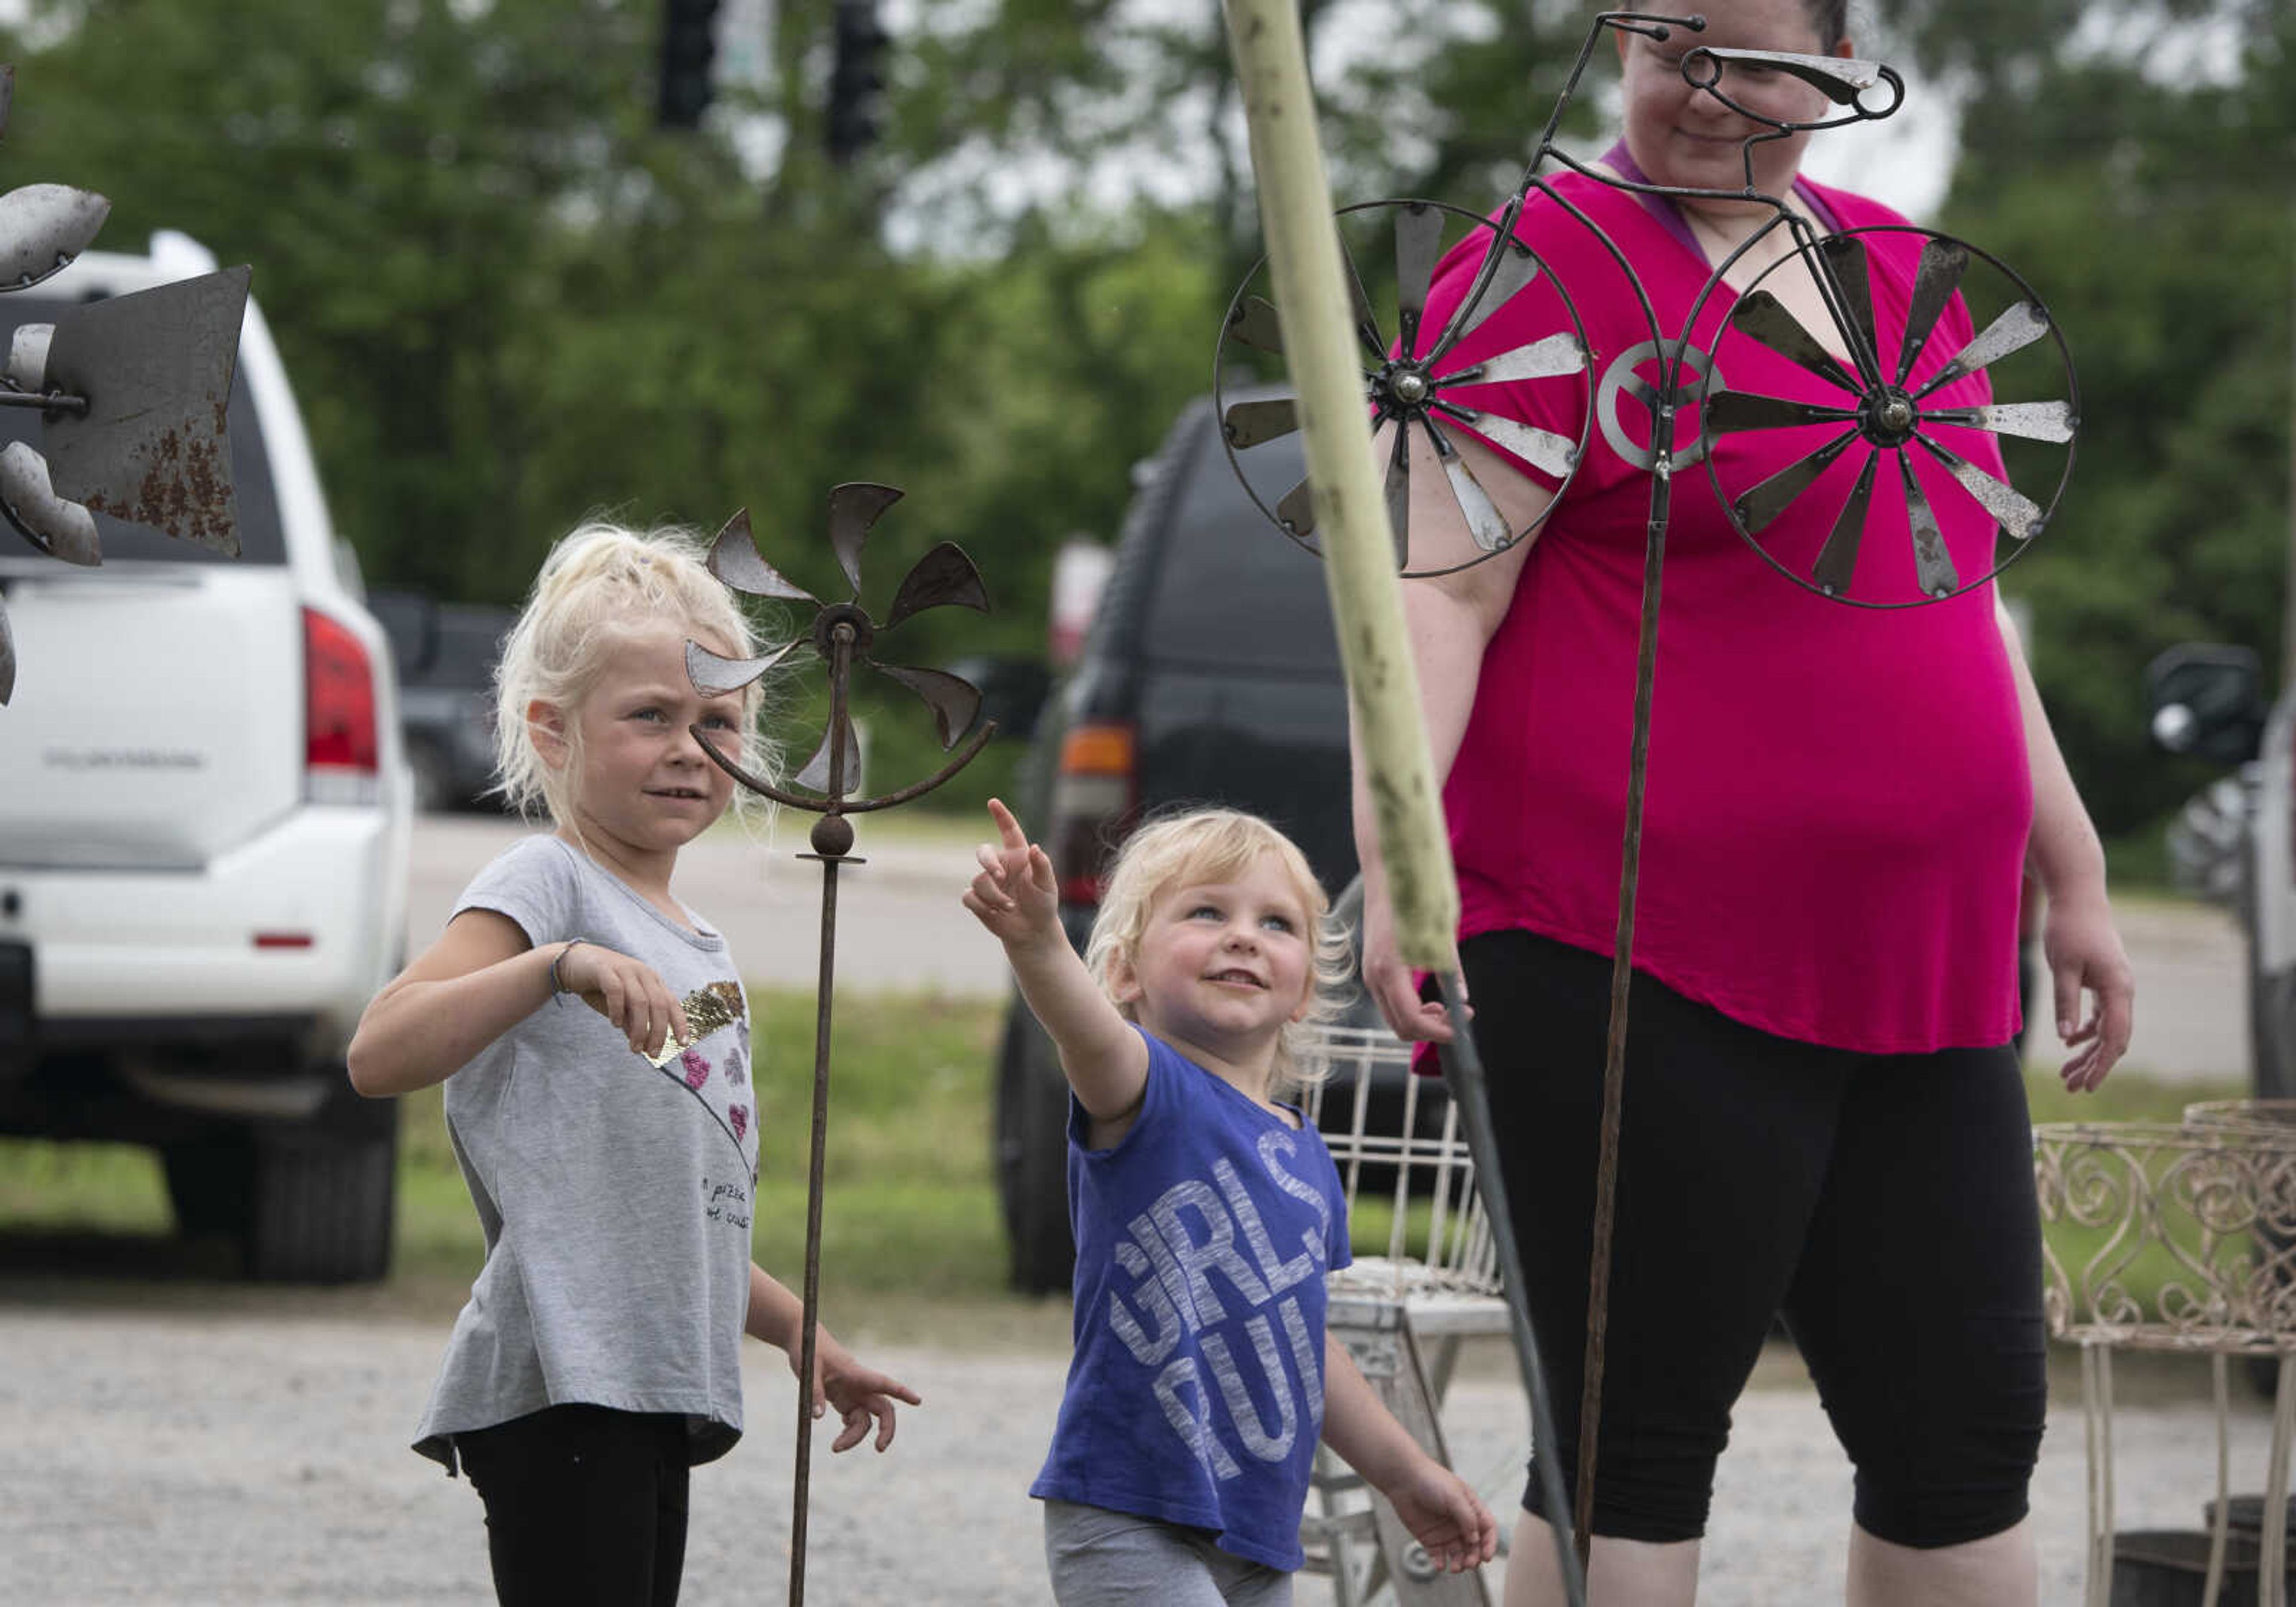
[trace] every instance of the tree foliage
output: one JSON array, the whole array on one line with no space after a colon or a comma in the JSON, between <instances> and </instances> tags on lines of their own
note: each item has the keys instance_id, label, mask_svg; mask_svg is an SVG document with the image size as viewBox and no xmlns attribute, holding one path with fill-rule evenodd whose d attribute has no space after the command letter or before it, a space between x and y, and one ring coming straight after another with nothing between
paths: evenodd
<instances>
[{"instance_id":1,"label":"tree foliage","mask_svg":"<svg viewBox=\"0 0 2296 1607\"><path fill-rule=\"evenodd\" d=\"M550 538L591 510L713 526L745 504L775 558L824 594L836 578L821 540L823 496L838 480L882 479L910 494L881 527L868 580L884 588L932 541L957 539L980 561L998 606L989 620L921 619L903 658L1040 651L1050 555L1072 533L1112 534L1142 458L1183 399L1203 388L1221 307L1260 246L1218 0L985 0L898 6L885 140L857 163L833 168L820 149L832 0L775 0L745 54L758 64L692 135L653 127L656 0L27 0L25 21L0 42L19 69L12 173L102 189L116 202L105 244L184 227L229 261L248 260L308 414L337 519L374 579L475 600L515 601ZM1889 8L1890 38L1962 102L1962 153L1941 225L2002 257L2036 285L2067 332L2084 384L2082 462L2055 530L2007 582L2035 603L2037 666L2099 819L2117 832L2156 816L2197 778L2145 751L2138 673L2156 648L2194 635L2248 642L2276 664L2286 557L2291 265L2296 258L2296 16L2270 0L1907 0ZM1592 9L1554 0L1302 0L1338 200L1417 193L1480 209L1511 189L1582 42ZM1599 89L1575 109L1575 131L1594 135ZM888 768L917 774L913 745Z\"/></svg>"}]
</instances>

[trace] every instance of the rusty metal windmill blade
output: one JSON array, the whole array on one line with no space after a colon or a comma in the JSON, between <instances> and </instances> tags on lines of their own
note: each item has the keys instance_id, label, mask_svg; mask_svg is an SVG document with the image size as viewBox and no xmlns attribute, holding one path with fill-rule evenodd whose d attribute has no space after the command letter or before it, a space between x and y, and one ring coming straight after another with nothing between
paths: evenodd
<instances>
[{"instance_id":1,"label":"rusty metal windmill blade","mask_svg":"<svg viewBox=\"0 0 2296 1607\"><path fill-rule=\"evenodd\" d=\"M0 194L0 288L20 290L39 283L68 265L91 243L108 217L111 202L102 195L55 184L33 184Z\"/></svg>"},{"instance_id":2,"label":"rusty metal windmill blade","mask_svg":"<svg viewBox=\"0 0 2296 1607\"><path fill-rule=\"evenodd\" d=\"M1585 371L1587 365L1586 348L1575 333L1562 332L1503 352L1462 374L1445 376L1440 384L1513 382L1557 377Z\"/></svg>"},{"instance_id":3,"label":"rusty metal windmill blade","mask_svg":"<svg viewBox=\"0 0 2296 1607\"><path fill-rule=\"evenodd\" d=\"M746 506L731 517L713 539L705 564L710 572L727 586L745 594L820 606L819 600L787 578L764 560L757 546Z\"/></svg>"},{"instance_id":4,"label":"rusty metal windmill blade","mask_svg":"<svg viewBox=\"0 0 2296 1607\"><path fill-rule=\"evenodd\" d=\"M1411 441L1408 422L1398 422L1382 487L1398 571L1408 566Z\"/></svg>"},{"instance_id":5,"label":"rusty metal windmill blade","mask_svg":"<svg viewBox=\"0 0 2296 1607\"><path fill-rule=\"evenodd\" d=\"M1915 558L1918 582L1924 594L1935 599L1949 595L1959 587L1958 573L1946 544L1936 513L1918 482L1910 457L1901 451L1898 455L1907 505L1908 522Z\"/></svg>"},{"instance_id":6,"label":"rusty metal windmill blade","mask_svg":"<svg viewBox=\"0 0 2296 1607\"><path fill-rule=\"evenodd\" d=\"M1577 445L1560 434L1490 413L1447 405L1444 411L1533 466L1558 480L1567 476L1577 456Z\"/></svg>"},{"instance_id":7,"label":"rusty metal windmill blade","mask_svg":"<svg viewBox=\"0 0 2296 1607\"><path fill-rule=\"evenodd\" d=\"M98 529L87 508L54 495L46 462L28 442L15 441L0 449L0 515L40 552L67 562L86 566L99 566L102 562Z\"/></svg>"},{"instance_id":8,"label":"rusty metal windmill blade","mask_svg":"<svg viewBox=\"0 0 2296 1607\"><path fill-rule=\"evenodd\" d=\"M1230 315L1228 324L1230 335L1241 343L1280 357L1283 350L1279 316L1273 304L1258 296L1247 296L1240 302Z\"/></svg>"},{"instance_id":9,"label":"rusty metal windmill blade","mask_svg":"<svg viewBox=\"0 0 2296 1607\"><path fill-rule=\"evenodd\" d=\"M1710 397L1704 405L1703 423L1708 433L1715 436L1747 430L1790 428L1819 423L1853 422L1857 416L1856 409L1829 406L1757 393L1724 390Z\"/></svg>"},{"instance_id":10,"label":"rusty metal windmill blade","mask_svg":"<svg viewBox=\"0 0 2296 1607\"><path fill-rule=\"evenodd\" d=\"M1768 291L1757 290L1741 299L1729 315L1729 324L1744 334L1839 388L1857 395L1864 388Z\"/></svg>"},{"instance_id":11,"label":"rusty metal windmill blade","mask_svg":"<svg viewBox=\"0 0 2296 1607\"><path fill-rule=\"evenodd\" d=\"M794 786L826 797L830 792L830 762L832 734L824 733L824 738L807 764L792 779ZM849 720L838 723L844 742L843 783L848 791L856 784L860 772L860 753L857 737Z\"/></svg>"},{"instance_id":12,"label":"rusty metal windmill blade","mask_svg":"<svg viewBox=\"0 0 2296 1607\"><path fill-rule=\"evenodd\" d=\"M1846 594L1852 585L1881 454L1870 454L1813 568L1812 580L1829 596Z\"/></svg>"},{"instance_id":13,"label":"rusty metal windmill blade","mask_svg":"<svg viewBox=\"0 0 2296 1607\"><path fill-rule=\"evenodd\" d=\"M1813 484L1858 436L1857 430L1849 430L1756 485L1735 499L1733 507L1741 524L1750 532L1761 530Z\"/></svg>"},{"instance_id":14,"label":"rusty metal windmill blade","mask_svg":"<svg viewBox=\"0 0 2296 1607\"><path fill-rule=\"evenodd\" d=\"M2003 529L2021 542L2038 533L2045 518L2044 509L2021 492L1923 434L1913 438L1942 463L1958 482L1989 512Z\"/></svg>"},{"instance_id":15,"label":"rusty metal windmill blade","mask_svg":"<svg viewBox=\"0 0 2296 1607\"><path fill-rule=\"evenodd\" d=\"M732 659L722 656L690 640L685 643L685 666L689 680L698 693L705 696L716 696L741 690L781 664L797 646L810 644L810 636L800 636L765 656L745 659Z\"/></svg>"},{"instance_id":16,"label":"rusty metal windmill blade","mask_svg":"<svg viewBox=\"0 0 2296 1607\"><path fill-rule=\"evenodd\" d=\"M829 494L831 545L856 597L860 590L860 559L869 531L883 512L905 495L899 488L869 482L849 482L834 487Z\"/></svg>"},{"instance_id":17,"label":"rusty metal windmill blade","mask_svg":"<svg viewBox=\"0 0 2296 1607\"><path fill-rule=\"evenodd\" d=\"M1228 407L1223 425L1229 444L1239 449L1246 449L1296 431L1299 427L1296 401L1290 398L1240 402Z\"/></svg>"},{"instance_id":18,"label":"rusty metal windmill blade","mask_svg":"<svg viewBox=\"0 0 2296 1607\"><path fill-rule=\"evenodd\" d=\"M1870 382L1880 381L1880 349L1876 330L1876 317L1871 282L1869 252L1865 241L1854 236L1833 235L1819 242L1817 247L1841 292L1845 309L1861 340L1863 349L1852 354L1861 370L1867 370Z\"/></svg>"},{"instance_id":19,"label":"rusty metal windmill blade","mask_svg":"<svg viewBox=\"0 0 2296 1607\"><path fill-rule=\"evenodd\" d=\"M982 699L980 692L970 683L948 672L928 668L890 665L870 660L873 668L911 689L933 709L942 749L946 751L971 729L979 714Z\"/></svg>"},{"instance_id":20,"label":"rusty metal windmill blade","mask_svg":"<svg viewBox=\"0 0 2296 1607\"><path fill-rule=\"evenodd\" d=\"M2027 299L2010 306L1913 395L1917 401L1946 385L1980 371L2049 334L2052 326L2047 313L2037 303Z\"/></svg>"},{"instance_id":21,"label":"rusty metal windmill blade","mask_svg":"<svg viewBox=\"0 0 2296 1607\"><path fill-rule=\"evenodd\" d=\"M1893 383L1902 386L1928 341L1942 312L1955 296L1971 258L1967 248L1956 242L1932 237L1924 243L1917 266Z\"/></svg>"},{"instance_id":22,"label":"rusty metal windmill blade","mask_svg":"<svg viewBox=\"0 0 2296 1607\"><path fill-rule=\"evenodd\" d=\"M1922 422L1961 425L2034 440L2062 445L2072 440L2079 422L2069 401L2056 400L2045 402L1997 404L1965 408L1932 410L1922 414Z\"/></svg>"},{"instance_id":23,"label":"rusty metal windmill blade","mask_svg":"<svg viewBox=\"0 0 2296 1607\"><path fill-rule=\"evenodd\" d=\"M1501 237L1494 237L1499 261L1492 267L1489 282L1471 303L1463 304L1455 313L1453 323L1439 340L1435 351L1439 353L1464 339L1535 279L1538 266L1538 258L1521 243Z\"/></svg>"},{"instance_id":24,"label":"rusty metal windmill blade","mask_svg":"<svg viewBox=\"0 0 2296 1607\"><path fill-rule=\"evenodd\" d=\"M4 603L0 601L0 706L4 706L12 698L16 678L16 660L12 634Z\"/></svg>"},{"instance_id":25,"label":"rusty metal windmill blade","mask_svg":"<svg viewBox=\"0 0 2296 1607\"><path fill-rule=\"evenodd\" d=\"M85 305L57 319L45 365L50 385L87 400L84 414L55 413L46 422L45 442L50 477L57 496L236 557L239 551L231 451L225 425L251 270L242 266Z\"/></svg>"},{"instance_id":26,"label":"rusty metal windmill blade","mask_svg":"<svg viewBox=\"0 0 2296 1607\"><path fill-rule=\"evenodd\" d=\"M955 543L941 542L918 560L901 581L882 630L889 629L914 614L938 606L955 605L988 612L989 603L984 583L972 560Z\"/></svg>"},{"instance_id":27,"label":"rusty metal windmill blade","mask_svg":"<svg viewBox=\"0 0 2296 1607\"><path fill-rule=\"evenodd\" d=\"M1343 238L1341 242L1341 258L1358 340L1374 365L1383 363L1388 357L1387 345L1352 258Z\"/></svg>"},{"instance_id":28,"label":"rusty metal windmill blade","mask_svg":"<svg viewBox=\"0 0 2296 1607\"><path fill-rule=\"evenodd\" d=\"M1440 255L1444 215L1438 207L1423 203L1405 204L1397 213L1395 230L1399 347L1403 358L1413 359L1419 356L1418 335L1435 268Z\"/></svg>"},{"instance_id":29,"label":"rusty metal windmill blade","mask_svg":"<svg viewBox=\"0 0 2296 1607\"><path fill-rule=\"evenodd\" d=\"M1512 528L1444 432L1431 422L1428 427L1443 470L1472 538L1486 553L1501 551L1512 542Z\"/></svg>"},{"instance_id":30,"label":"rusty metal windmill blade","mask_svg":"<svg viewBox=\"0 0 2296 1607\"><path fill-rule=\"evenodd\" d=\"M1281 497L1275 507L1277 520L1287 534L1299 539L1312 536L1316 528L1316 515L1310 480L1303 478Z\"/></svg>"}]
</instances>

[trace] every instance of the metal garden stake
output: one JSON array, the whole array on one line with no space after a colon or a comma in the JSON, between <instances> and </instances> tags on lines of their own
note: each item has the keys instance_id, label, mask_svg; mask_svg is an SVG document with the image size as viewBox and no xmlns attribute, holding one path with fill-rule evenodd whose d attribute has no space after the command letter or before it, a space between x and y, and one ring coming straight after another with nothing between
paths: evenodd
<instances>
[{"instance_id":1,"label":"metal garden stake","mask_svg":"<svg viewBox=\"0 0 2296 1607\"><path fill-rule=\"evenodd\" d=\"M849 711L849 684L858 661L908 687L932 709L944 750L972 727L980 708L980 693L962 678L940 670L881 663L869 655L878 636L926 609L953 604L987 611L988 601L978 570L960 547L944 542L922 557L903 579L881 626L860 605L862 550L873 524L903 493L882 485L850 483L835 487L829 496L829 541L853 594L843 603L824 603L769 565L758 550L746 509L737 512L716 537L708 562L711 572L737 593L815 608L809 628L772 653L750 660L727 660L689 641L685 651L689 677L705 696L740 690L809 644L827 665L831 709L823 742L788 788L751 773L717 750L701 726L692 732L711 760L740 784L793 808L819 815L810 832L811 852L798 857L819 861L823 872L800 1377L788 1602L794 1607L803 1603L820 1250L834 977L838 873L840 865L866 863L850 854L855 832L847 816L905 804L937 788L970 763L996 730L986 720L952 759L923 781L879 796L849 797L859 777L860 754Z\"/></svg>"},{"instance_id":2,"label":"metal garden stake","mask_svg":"<svg viewBox=\"0 0 2296 1607\"><path fill-rule=\"evenodd\" d=\"M43 553L80 565L102 563L97 512L237 555L235 503L226 421L250 271L245 266L76 307L54 324L17 324L0 373L0 407L37 409L44 422L45 454L20 439L0 447L0 516ZM111 203L100 194L41 183L0 194L0 293L30 288L70 265L101 230ZM12 696L17 663L4 606L0 604L0 705ZM12 101L12 68L0 67L0 129Z\"/></svg>"},{"instance_id":3,"label":"metal garden stake","mask_svg":"<svg viewBox=\"0 0 2296 1607\"><path fill-rule=\"evenodd\" d=\"M1496 221L1429 200L1380 201L1341 209L1341 222L1391 212L1397 302L1393 343L1382 330L1332 219L1292 0L1226 0L1259 184L1274 302L1239 287L1215 357L1216 389L1243 347L1283 357L1298 398L1240 402L1224 410L1230 455L1298 429L1306 444L1308 478L1263 512L1292 537L1324 554L1406 963L1438 973L1455 1032L1447 1059L1496 1235L1539 1443L1554 1443L1450 931L1428 926L1452 874L1423 743L1395 730L1418 715L1399 605L1349 601L1351 592L1375 592L1365 555L1393 555L1381 579L1447 572L1409 568L1408 520L1414 437L1432 454L1478 552L1462 569L1523 540L1560 504L1596 425L1617 454L1651 474L1634 719L1601 1124L1575 1513L1567 1521L1553 1456L1538 1458L1569 1596L1579 1602L1591 1533L1634 933L1663 559L1676 471L1700 463L1733 529L1773 568L1822 597L1888 609L1948 600L1989 580L2045 529L2070 474L2079 416L2071 359L2046 307L2012 269L1965 242L1910 225L1881 225L1826 235L1753 181L1754 150L1775 138L1890 116L1903 102L1903 79L1884 64L1843 58L1695 47L1681 59L1685 80L1762 128L1744 142L1745 186L1724 191L1669 187L1593 168L1555 145L1562 119L1606 29L1666 38L1673 29L1702 32L1704 19L1619 11L1597 14L1521 184ZM1647 291L1616 242L1540 174L1550 160L1604 185L1645 196L1760 202L1773 214L1709 275L1678 334L1663 329ZM1639 303L1649 340L1620 354L1592 351L1570 291L1513 230L1536 190L1601 244ZM1755 244L1783 227L1794 250L1751 284L1725 317L1723 334L1759 344L1840 394L1826 403L1734 391L1690 335L1728 270ZM1546 511L1519 530L1499 512L1450 437L1464 425L1559 480ZM1458 341L1544 274L1568 327L1469 365L1450 356ZM1879 597L1859 588L1859 553L1877 491L1903 497L1916 594ZM1468 390L1499 381L1571 383L1587 393L1577 439L1482 411ZM1942 426L2063 448L2045 502L1971 462L1935 432ZM1972 578L1958 572L1915 463L1949 478L1996 522L1995 560ZM1756 485L1726 486L1712 447L1725 435L1816 427L1826 438ZM1758 67L1813 86L1834 109L1819 121L1784 121L1740 105L1723 86L1731 65ZM1451 219L1488 235L1472 289L1441 329L1423 321ZM2062 393L2039 401L1948 406L1935 394L2031 347L2023 380ZM1830 534L1814 560L1765 546L1763 534L1789 506L1812 494L1841 497ZM1871 247L1890 234L1920 241L1911 303L1900 315L1872 293ZM1934 347L1944 312L1972 287L1972 272L1988 277L2001 310L1940 365ZM1793 266L1813 279L1843 363L1764 284ZM1649 445L1634 443L1619 415L1629 399L1649 413ZM1372 455L1368 414L1394 433L1383 481ZM1855 452L1859 468L1846 495L1825 471Z\"/></svg>"}]
</instances>

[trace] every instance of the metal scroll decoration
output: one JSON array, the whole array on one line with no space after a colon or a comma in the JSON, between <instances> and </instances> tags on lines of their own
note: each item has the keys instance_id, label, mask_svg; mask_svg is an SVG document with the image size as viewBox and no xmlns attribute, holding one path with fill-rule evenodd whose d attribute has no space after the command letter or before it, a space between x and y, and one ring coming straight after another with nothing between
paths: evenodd
<instances>
[{"instance_id":1,"label":"metal scroll decoration","mask_svg":"<svg viewBox=\"0 0 2296 1607\"><path fill-rule=\"evenodd\" d=\"M730 660L688 641L685 658L690 680L706 696L745 688L809 645L827 667L831 714L818 747L788 787L750 772L718 750L701 726L692 732L708 757L738 783L782 804L816 815L805 857L819 861L823 874L800 1379L814 1378L834 975L838 870L866 862L850 854L855 833L848 816L896 807L939 788L971 762L996 731L995 721L977 721L982 696L971 684L946 671L880 662L869 655L878 639L919 612L949 604L987 612L988 595L972 561L953 543L937 545L902 578L882 625L860 605L862 555L871 528L903 492L890 487L857 482L834 487L829 496L829 543L852 593L847 601L824 603L775 570L758 551L746 508L736 512L714 538L707 565L722 582L744 595L814 608L809 627L771 653L747 660ZM849 713L850 681L856 664L866 665L911 690L932 709L944 751L972 730L971 737L941 768L923 780L882 796L851 796L860 776L860 750ZM811 1431L808 1389L800 1389L798 1413L788 1602L800 1607L804 1598Z\"/></svg>"},{"instance_id":2,"label":"metal scroll decoration","mask_svg":"<svg viewBox=\"0 0 2296 1607\"><path fill-rule=\"evenodd\" d=\"M1494 220L1425 199L1369 201L1338 212L1363 360L1365 403L1386 436L1385 497L1403 576L1442 574L1482 562L1528 538L1563 500L1593 430L1652 477L1634 725L1604 1082L1572 1548L1583 1566L1590 1537L1628 1014L1661 569L1676 475L1699 463L1731 527L1766 563L1818 596L1873 609L1915 606L1955 597L1989 580L2045 532L2070 474L2079 426L2078 390L2069 352L2045 304L2007 265L1967 243L1909 224L1825 234L1754 180L1755 152L1768 141L1890 117L1903 103L1903 78L1880 61L1694 45L1680 60L1684 80L1759 128L1743 142L1742 189L1684 189L1608 172L1559 149L1555 135L1604 33L1702 33L1703 18L1605 11L1594 20L1520 184ZM1550 166L1642 197L1759 203L1772 214L1708 275L1679 331L1663 327L1649 291L1618 243L1549 178ZM1647 341L1622 353L1593 350L1571 288L1514 230L1534 194L1583 228L1639 306ZM1301 423L1290 398L1227 401L1236 376L1282 355L1262 258L1235 292L1215 352L1215 381L1231 463ZM1472 430L1541 472L1553 494L1535 517L1513 522L1457 449L1457 432ZM1447 492L1472 551L1414 566L1409 531L1414 476L1433 471ZM1726 86L1733 67L1785 75L1817 89L1829 108L1815 120L1787 121L1742 104ZM1710 353L1691 344L1710 302L1745 252L1783 229L1792 247L1729 307ZM1537 339L1462 361L1461 343L1511 299L1531 292L1551 299ZM1535 428L1493 411L1489 385L1576 388L1522 393L1578 400L1577 431ZM1967 497L1992 521L1995 545L1984 562L1957 564L1941 530L1939 498ZM1437 266L1471 237L1482 240L1472 288L1439 328L1425 317ZM1758 348L1792 365L1791 395L1735 389L1726 377ZM1305 482L1261 511L1293 540L1316 547L1313 504ZM1454 1014L1471 1135L1488 1140L1488 1119L1463 1015ZM1906 304L1876 294L1873 253L1883 244L1915 261ZM1381 320L1357 265L1392 261L1392 322ZM1824 333L1811 328L1779 293L1797 274L1814 290ZM1506 1270L1519 1266L1504 1204L1487 1200ZM1526 1316L1517 1329L1535 1413L1544 1407ZM1636 441L1620 420L1628 400L1649 414L1648 442ZM1877 562L1875 535L1901 531L1911 554ZM1758 437L1763 454L1716 451L1731 437ZM1972 375L2007 401L1967 402ZM1815 522L1827 530L1822 544L1787 538ZM1741 460L1758 455L1776 465L1753 480ZM1999 447L2004 475L1972 460ZM1562 1511L1558 1483L1547 1489L1550 1515Z\"/></svg>"},{"instance_id":3,"label":"metal scroll decoration","mask_svg":"<svg viewBox=\"0 0 2296 1607\"><path fill-rule=\"evenodd\" d=\"M81 306L53 324L17 324L0 373L0 406L37 409L43 419L45 452L20 439L0 447L0 518L45 555L83 566L102 562L96 513L111 515L236 556L239 550L232 469L225 423L251 270L242 266ZM53 184L35 184L0 194L0 293L29 289L70 266L91 242L109 215L110 202L101 195ZM4 603L0 604L0 705L13 696L17 658ZM0 67L0 131L12 102L12 68Z\"/></svg>"}]
</instances>

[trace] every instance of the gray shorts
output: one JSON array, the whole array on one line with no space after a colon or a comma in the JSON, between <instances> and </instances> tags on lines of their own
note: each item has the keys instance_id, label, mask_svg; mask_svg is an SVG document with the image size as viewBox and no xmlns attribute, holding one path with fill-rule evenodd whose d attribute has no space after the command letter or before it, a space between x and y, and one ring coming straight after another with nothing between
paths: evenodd
<instances>
[{"instance_id":1,"label":"gray shorts","mask_svg":"<svg viewBox=\"0 0 2296 1607\"><path fill-rule=\"evenodd\" d=\"M1292 1574L1221 1552L1201 1531L1094 1506L1046 1499L1044 1504L1046 1560L1058 1607L1139 1607L1146 1601L1162 1607L1292 1607Z\"/></svg>"}]
</instances>

